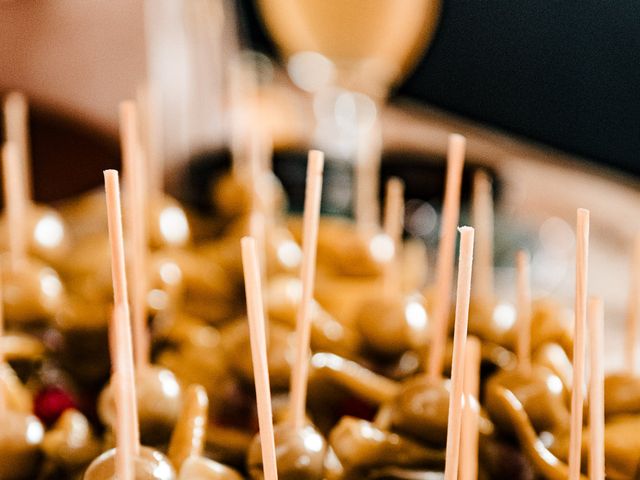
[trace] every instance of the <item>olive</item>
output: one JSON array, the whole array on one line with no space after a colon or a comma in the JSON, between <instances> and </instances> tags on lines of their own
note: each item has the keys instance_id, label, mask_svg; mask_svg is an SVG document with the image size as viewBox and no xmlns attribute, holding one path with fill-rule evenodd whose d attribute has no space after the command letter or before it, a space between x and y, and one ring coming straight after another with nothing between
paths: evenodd
<instances>
[{"instance_id":1,"label":"olive","mask_svg":"<svg viewBox=\"0 0 640 480\"><path fill-rule=\"evenodd\" d=\"M561 379L544 367L533 365L529 372L518 368L510 371L503 370L490 377L485 386L485 406L491 417L504 432L513 432L512 420L506 413L503 407L504 402L498 394L505 389L513 393L523 407L537 431L547 430L553 432L563 431L568 428L570 415L565 402L565 392Z\"/></svg>"},{"instance_id":2,"label":"olive","mask_svg":"<svg viewBox=\"0 0 640 480\"><path fill-rule=\"evenodd\" d=\"M174 374L170 370L150 365L137 370L135 375L137 403L140 426L140 432L143 443L150 445L156 445L165 444L169 439L178 418L181 406L181 388ZM102 422L113 429L115 425L115 407L112 390L110 383L101 393L98 399L98 413Z\"/></svg>"},{"instance_id":3,"label":"olive","mask_svg":"<svg viewBox=\"0 0 640 480\"><path fill-rule=\"evenodd\" d=\"M9 268L7 264L8 258L3 256L2 278L4 289L3 302L7 325L17 329L27 331L44 327L48 324L62 305L64 288L58 275L53 269L34 259L26 259L16 268Z\"/></svg>"},{"instance_id":4,"label":"olive","mask_svg":"<svg viewBox=\"0 0 640 480\"><path fill-rule=\"evenodd\" d=\"M406 296L396 295L386 295L380 291L377 295L365 299L355 320L355 324L367 347L377 354L385 356L397 356L410 349L418 349L427 343L429 328L428 314L424 306L425 300L418 294Z\"/></svg>"},{"instance_id":5,"label":"olive","mask_svg":"<svg viewBox=\"0 0 640 480\"><path fill-rule=\"evenodd\" d=\"M26 229L29 236L26 240L28 243L28 252L32 255L49 264L56 264L62 260L68 254L70 247L70 240L67 226L62 217L57 211L49 207L43 205L31 204L27 212L27 221ZM2 249L6 250L7 242L6 238L7 236L6 219L4 217L0 226L2 234Z\"/></svg>"},{"instance_id":6,"label":"olive","mask_svg":"<svg viewBox=\"0 0 640 480\"><path fill-rule=\"evenodd\" d=\"M308 424L300 429L293 429L288 421L275 425L274 434L276 449L276 460L278 471L278 478L285 480L323 480L324 459L327 447L325 439L312 425ZM250 446L247 458L247 467L251 478L258 480L263 479L262 455L259 436L256 436Z\"/></svg>"},{"instance_id":7,"label":"olive","mask_svg":"<svg viewBox=\"0 0 640 480\"><path fill-rule=\"evenodd\" d=\"M2 413L0 435L0 480L28 480L36 478L41 454L40 449L44 434L44 428L42 424L34 415L8 410Z\"/></svg>"},{"instance_id":8,"label":"olive","mask_svg":"<svg viewBox=\"0 0 640 480\"><path fill-rule=\"evenodd\" d=\"M218 462L201 457L189 457L183 464L178 476L178 480L241 480L244 478L236 471Z\"/></svg>"},{"instance_id":9,"label":"olive","mask_svg":"<svg viewBox=\"0 0 640 480\"><path fill-rule=\"evenodd\" d=\"M42 449L46 457L56 465L61 466L66 472L74 472L87 466L101 451L101 445L97 438L93 435L90 424L85 416L76 410L68 409L62 415L55 424L52 429L46 432L43 440Z\"/></svg>"},{"instance_id":10,"label":"olive","mask_svg":"<svg viewBox=\"0 0 640 480\"><path fill-rule=\"evenodd\" d=\"M330 433L329 440L331 446L339 460L347 471L355 471L361 473L353 478L366 478L366 471L376 468L392 466L409 467L440 467L444 465L445 453L444 449L433 449L395 433L384 431L370 422L352 417L343 417Z\"/></svg>"},{"instance_id":11,"label":"olive","mask_svg":"<svg viewBox=\"0 0 640 480\"><path fill-rule=\"evenodd\" d=\"M176 475L174 469L169 460L163 454L156 450L146 447L141 447L139 456L134 459L134 476L135 480L176 480ZM115 469L116 469L116 449L110 449L95 459L85 472L83 480L117 480Z\"/></svg>"}]
</instances>

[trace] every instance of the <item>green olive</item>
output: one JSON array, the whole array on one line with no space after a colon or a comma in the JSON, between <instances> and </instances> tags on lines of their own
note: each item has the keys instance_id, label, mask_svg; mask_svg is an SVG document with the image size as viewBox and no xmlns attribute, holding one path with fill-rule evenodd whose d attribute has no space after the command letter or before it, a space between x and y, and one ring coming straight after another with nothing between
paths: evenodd
<instances>
[{"instance_id":1,"label":"green olive","mask_svg":"<svg viewBox=\"0 0 640 480\"><path fill-rule=\"evenodd\" d=\"M569 413L565 403L564 388L561 380L549 370L541 366L533 365L529 372L519 369L508 371L501 371L490 377L485 386L485 406L491 417L504 432L512 432L511 416L507 415L503 407L504 402L498 394L505 389L510 391L522 405L537 431L545 430L555 432L566 430L569 424Z\"/></svg>"},{"instance_id":2,"label":"green olive","mask_svg":"<svg viewBox=\"0 0 640 480\"><path fill-rule=\"evenodd\" d=\"M2 413L0 420L0 457L0 480L28 480L36 478L39 465L40 449L44 434L44 427L34 415L8 410Z\"/></svg>"},{"instance_id":3,"label":"green olive","mask_svg":"<svg viewBox=\"0 0 640 480\"><path fill-rule=\"evenodd\" d=\"M55 424L51 430L47 431L44 437L42 448L47 458L56 465L61 466L66 472L74 472L87 466L101 451L101 445L97 438L93 435L90 424L85 416L76 410L70 409L65 411Z\"/></svg>"},{"instance_id":4,"label":"green olive","mask_svg":"<svg viewBox=\"0 0 640 480\"><path fill-rule=\"evenodd\" d=\"M211 323L216 323L229 318L233 315L237 305L235 286L228 281L226 273L221 266L211 261L206 261L194 251L179 249L167 249L156 252L150 260L155 268L151 286L159 284L159 288L166 290L176 289L180 294L178 307L188 314L205 320Z\"/></svg>"},{"instance_id":5,"label":"green olive","mask_svg":"<svg viewBox=\"0 0 640 480\"><path fill-rule=\"evenodd\" d=\"M640 414L640 378L627 374L620 373L607 375L605 379L604 389L605 393L605 413L607 417L622 414Z\"/></svg>"},{"instance_id":6,"label":"green olive","mask_svg":"<svg viewBox=\"0 0 640 480\"><path fill-rule=\"evenodd\" d=\"M276 448L276 460L278 471L278 478L285 480L323 480L324 460L327 446L324 437L311 425L305 425L302 429L296 430L292 429L288 421L275 426L274 433ZM259 436L255 436L249 449L247 459L247 467L251 477L256 480L263 480L262 456Z\"/></svg>"},{"instance_id":7,"label":"green olive","mask_svg":"<svg viewBox=\"0 0 640 480\"><path fill-rule=\"evenodd\" d=\"M68 229L62 217L56 210L44 205L32 204L27 212L27 222L26 229L29 236L26 240L28 243L28 252L34 256L49 264L56 264L60 261L69 253L70 245ZM0 230L2 233L2 240L0 246L3 250L7 250L7 238L6 220L4 216L0 225Z\"/></svg>"},{"instance_id":8,"label":"green olive","mask_svg":"<svg viewBox=\"0 0 640 480\"><path fill-rule=\"evenodd\" d=\"M402 383L399 393L391 403L392 413L391 418L392 428L396 431L413 437L432 445L442 448L446 443L446 437L448 417L449 399L450 395L449 382L441 379L434 380L424 375L420 375Z\"/></svg>"},{"instance_id":9,"label":"green olive","mask_svg":"<svg viewBox=\"0 0 640 480\"><path fill-rule=\"evenodd\" d=\"M84 385L94 388L98 385L102 385L109 374L110 364L108 344L108 326L111 314L111 306L107 304L94 303L77 296L70 296L55 319L54 325L60 336L61 345L55 352L56 357L64 368L73 375L74 379Z\"/></svg>"},{"instance_id":10,"label":"green olive","mask_svg":"<svg viewBox=\"0 0 640 480\"><path fill-rule=\"evenodd\" d=\"M424 298L417 294L406 296L392 296L379 292L378 294L367 299L363 303L355 320L356 328L364 340L365 345L374 352L382 356L397 356L410 349L418 349L426 344L429 331L428 315L424 306L425 302Z\"/></svg>"},{"instance_id":11,"label":"green olive","mask_svg":"<svg viewBox=\"0 0 640 480\"><path fill-rule=\"evenodd\" d=\"M360 337L356 331L333 318L319 303L314 300L311 311L311 345L313 350L328 351L341 355L354 356L360 347ZM302 286L299 278L288 275L277 275L270 280L265 293L268 316L272 321L279 321L294 329L296 325L298 311L302 294Z\"/></svg>"},{"instance_id":12,"label":"green olive","mask_svg":"<svg viewBox=\"0 0 640 480\"><path fill-rule=\"evenodd\" d=\"M492 395L495 408L501 410L506 420L512 427L516 434L522 449L533 464L535 469L539 475L548 480L566 480L569 474L567 465L551 452L537 435L534 427L528 417L524 406L513 392L496 384ZM581 474L580 480L587 480Z\"/></svg>"},{"instance_id":13,"label":"green olive","mask_svg":"<svg viewBox=\"0 0 640 480\"><path fill-rule=\"evenodd\" d=\"M136 371L136 391L141 439L144 444L153 445L165 444L169 439L178 418L181 406L181 388L175 376L170 370L151 365ZM111 383L102 392L98 399L98 413L102 422L113 430L115 423L115 407Z\"/></svg>"},{"instance_id":14,"label":"green olive","mask_svg":"<svg viewBox=\"0 0 640 480\"><path fill-rule=\"evenodd\" d=\"M218 462L201 457L189 457L183 464L178 476L178 480L241 480L244 478L236 471Z\"/></svg>"},{"instance_id":15,"label":"green olive","mask_svg":"<svg viewBox=\"0 0 640 480\"><path fill-rule=\"evenodd\" d=\"M169 460L163 454L156 450L146 447L141 447L139 456L134 459L134 476L135 480L176 480L176 475L174 469ZM86 471L83 478L85 480L117 480L115 468L116 449L111 449L102 454L93 461Z\"/></svg>"},{"instance_id":16,"label":"green olive","mask_svg":"<svg viewBox=\"0 0 640 480\"><path fill-rule=\"evenodd\" d=\"M281 324L271 323L268 329L268 350L267 354L271 386L276 389L286 389L289 385L289 379L291 371L290 361L293 357L295 345L295 333ZM225 352L230 369L244 382L252 385L254 381L251 355L238 355L237 352L250 352L250 341L248 324L247 320L240 320L220 329L223 340L221 344Z\"/></svg>"},{"instance_id":17,"label":"green olive","mask_svg":"<svg viewBox=\"0 0 640 480\"><path fill-rule=\"evenodd\" d=\"M375 468L392 466L407 467L424 467L431 466L440 467L444 465L445 449L432 449L398 434L384 431L369 422L351 417L343 417L331 432L329 438L330 444L338 458L346 470L360 472L362 476L357 476L353 478L366 478L366 472Z\"/></svg>"},{"instance_id":18,"label":"green olive","mask_svg":"<svg viewBox=\"0 0 640 480\"><path fill-rule=\"evenodd\" d=\"M62 305L64 293L64 288L58 275L53 269L34 259L26 259L14 269L10 268L8 256L4 256L2 260L3 300L7 324L19 330L30 330L40 328L48 324Z\"/></svg>"}]
</instances>

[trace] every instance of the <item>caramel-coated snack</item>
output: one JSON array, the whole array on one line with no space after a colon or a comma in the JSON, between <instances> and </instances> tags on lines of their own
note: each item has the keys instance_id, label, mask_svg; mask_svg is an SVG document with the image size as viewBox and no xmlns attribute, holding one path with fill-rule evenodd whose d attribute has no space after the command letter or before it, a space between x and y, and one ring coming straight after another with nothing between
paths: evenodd
<instances>
[{"instance_id":1,"label":"caramel-coated snack","mask_svg":"<svg viewBox=\"0 0 640 480\"><path fill-rule=\"evenodd\" d=\"M324 462L327 446L325 439L312 425L307 424L302 428L294 431L289 422L286 421L275 426L274 433L276 449L276 461L278 469L278 478L284 480L323 480ZM259 436L255 436L249 449L247 457L247 468L253 480L263 480L263 470L261 446Z\"/></svg>"},{"instance_id":2,"label":"caramel-coated snack","mask_svg":"<svg viewBox=\"0 0 640 480\"><path fill-rule=\"evenodd\" d=\"M44 427L34 415L7 410L0 419L0 480L29 480L36 478L41 454L40 449L44 434Z\"/></svg>"},{"instance_id":3,"label":"caramel-coated snack","mask_svg":"<svg viewBox=\"0 0 640 480\"><path fill-rule=\"evenodd\" d=\"M146 447L141 447L139 456L134 459L134 476L135 480L176 480L176 474L173 467L168 459L163 454L156 450ZM117 480L115 472L115 449L111 449L102 454L93 461L86 471L83 478L85 480Z\"/></svg>"}]
</instances>

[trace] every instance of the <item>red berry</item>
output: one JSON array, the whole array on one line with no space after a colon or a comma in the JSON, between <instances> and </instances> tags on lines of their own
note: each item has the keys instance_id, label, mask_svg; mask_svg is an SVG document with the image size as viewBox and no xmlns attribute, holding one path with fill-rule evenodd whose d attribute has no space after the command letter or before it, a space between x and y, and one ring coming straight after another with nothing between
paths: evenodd
<instances>
[{"instance_id":1,"label":"red berry","mask_svg":"<svg viewBox=\"0 0 640 480\"><path fill-rule=\"evenodd\" d=\"M49 426L56 422L65 410L72 408L77 408L77 403L71 394L61 388L53 386L47 386L38 392L35 398L34 407L34 413L42 422Z\"/></svg>"}]
</instances>

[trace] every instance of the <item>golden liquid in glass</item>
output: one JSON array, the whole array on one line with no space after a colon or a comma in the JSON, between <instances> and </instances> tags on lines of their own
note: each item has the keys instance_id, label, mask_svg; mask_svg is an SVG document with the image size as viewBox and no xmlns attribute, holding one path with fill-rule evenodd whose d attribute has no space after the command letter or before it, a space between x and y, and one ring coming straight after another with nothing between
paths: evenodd
<instances>
[{"instance_id":1,"label":"golden liquid in glass","mask_svg":"<svg viewBox=\"0 0 640 480\"><path fill-rule=\"evenodd\" d=\"M379 84L378 89L386 89L401 78L412 67L431 40L436 28L440 10L441 0L256 0L264 22L274 40L286 58L295 53L303 51L319 52L333 61L337 68L340 82L356 86L363 83Z\"/></svg>"}]
</instances>

